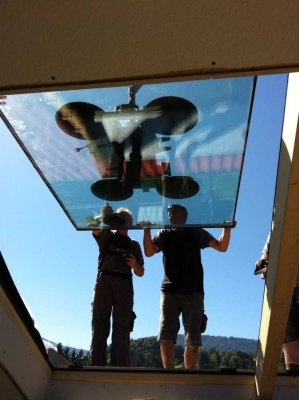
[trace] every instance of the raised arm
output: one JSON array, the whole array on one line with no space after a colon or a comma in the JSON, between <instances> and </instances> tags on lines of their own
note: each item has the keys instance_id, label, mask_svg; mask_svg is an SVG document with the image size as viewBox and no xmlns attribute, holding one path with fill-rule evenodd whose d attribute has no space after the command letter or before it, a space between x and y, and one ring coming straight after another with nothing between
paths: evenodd
<instances>
[{"instance_id":1,"label":"raised arm","mask_svg":"<svg viewBox=\"0 0 299 400\"><path fill-rule=\"evenodd\" d=\"M144 240L143 238L144 253L147 257L151 257L152 256L159 251L159 250L158 246L153 243L151 236L151 231L149 228L145 228L147 229L144 229Z\"/></svg>"},{"instance_id":2,"label":"raised arm","mask_svg":"<svg viewBox=\"0 0 299 400\"><path fill-rule=\"evenodd\" d=\"M231 232L231 228L224 228L218 240L214 238L210 240L209 245L211 247L218 251L222 252L226 252L227 249L229 245Z\"/></svg>"},{"instance_id":3,"label":"raised arm","mask_svg":"<svg viewBox=\"0 0 299 400\"><path fill-rule=\"evenodd\" d=\"M104 237L106 237L106 233L108 232L102 229L95 229L91 231L94 238L98 244L100 250L102 249Z\"/></svg>"}]
</instances>

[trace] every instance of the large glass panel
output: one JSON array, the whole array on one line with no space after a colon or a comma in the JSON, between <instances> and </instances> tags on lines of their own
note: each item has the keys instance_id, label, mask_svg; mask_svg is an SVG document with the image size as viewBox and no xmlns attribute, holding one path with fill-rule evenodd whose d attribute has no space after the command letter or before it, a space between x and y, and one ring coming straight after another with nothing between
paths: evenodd
<instances>
[{"instance_id":1,"label":"large glass panel","mask_svg":"<svg viewBox=\"0 0 299 400\"><path fill-rule=\"evenodd\" d=\"M148 226L161 227L168 226L167 206L174 203L183 204L188 210L187 226L223 227L233 226L255 85L254 77L192 81L135 86L10 95L3 102L1 116L78 231L99 226L106 228L118 225L117 219L101 220L101 209L108 203L115 210L119 207L127 207L133 212L134 228Z\"/></svg>"}]
</instances>

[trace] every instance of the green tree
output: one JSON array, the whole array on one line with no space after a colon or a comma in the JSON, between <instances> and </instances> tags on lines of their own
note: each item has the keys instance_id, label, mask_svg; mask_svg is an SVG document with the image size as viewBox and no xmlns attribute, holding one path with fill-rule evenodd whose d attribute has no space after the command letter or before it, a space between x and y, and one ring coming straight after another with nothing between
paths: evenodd
<instances>
[{"instance_id":1,"label":"green tree","mask_svg":"<svg viewBox=\"0 0 299 400\"><path fill-rule=\"evenodd\" d=\"M217 349L211 348L213 349L209 349L209 354L210 368L217 369L219 369L220 365L221 357L220 353Z\"/></svg>"},{"instance_id":2,"label":"green tree","mask_svg":"<svg viewBox=\"0 0 299 400\"><path fill-rule=\"evenodd\" d=\"M210 364L209 353L207 349L206 348L202 348L200 349L199 358L199 368L209 368Z\"/></svg>"}]
</instances>

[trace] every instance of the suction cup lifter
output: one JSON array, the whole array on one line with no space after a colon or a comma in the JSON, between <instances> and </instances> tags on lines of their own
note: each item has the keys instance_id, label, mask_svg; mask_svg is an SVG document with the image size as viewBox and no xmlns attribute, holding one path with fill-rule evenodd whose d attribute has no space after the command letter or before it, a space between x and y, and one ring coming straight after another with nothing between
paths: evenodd
<instances>
[{"instance_id":1,"label":"suction cup lifter","mask_svg":"<svg viewBox=\"0 0 299 400\"><path fill-rule=\"evenodd\" d=\"M74 138L85 140L90 152L95 160L100 174L102 178L91 185L91 191L95 196L108 201L119 201L128 199L132 196L135 188L141 188L144 193L153 187L162 196L174 199L181 199L193 196L199 191L199 184L190 176L171 176L170 167L170 155L167 169L162 172L156 162L157 153L170 151L171 147L162 145L173 135L181 135L186 133L194 127L198 120L198 113L196 107L188 100L178 97L170 96L158 98L150 102L141 109L135 104L135 96L140 87L130 86L129 91L129 99L127 104L116 105L114 112L106 112L92 104L81 102L67 103L56 112L56 122L63 131ZM151 176L143 176L142 171L143 165L142 152L146 153L146 162L151 162L154 167ZM73 149L78 152L85 147ZM156 135L158 134L167 136L161 138ZM124 156L129 153L128 161Z\"/></svg>"}]
</instances>

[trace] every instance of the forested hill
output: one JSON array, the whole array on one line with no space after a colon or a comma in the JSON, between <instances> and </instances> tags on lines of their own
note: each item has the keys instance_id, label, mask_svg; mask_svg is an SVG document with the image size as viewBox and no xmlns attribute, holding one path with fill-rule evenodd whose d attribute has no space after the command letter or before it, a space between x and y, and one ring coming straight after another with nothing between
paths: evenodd
<instances>
[{"instance_id":1,"label":"forested hill","mask_svg":"<svg viewBox=\"0 0 299 400\"><path fill-rule=\"evenodd\" d=\"M250 353L256 353L258 341L253 339L249 339L234 337L216 336L206 335L202 335L203 348L212 348L216 349L220 351L240 351ZM132 339L131 343L137 342L136 343L156 342L156 337L153 336L136 339ZM177 340L177 345L184 346L184 335L179 334ZM67 346L70 352L74 351L78 353L80 349L75 349L71 347ZM56 343L48 341L45 338L44 340L56 347L57 345ZM83 350L83 353L86 354L88 350Z\"/></svg>"},{"instance_id":2,"label":"forested hill","mask_svg":"<svg viewBox=\"0 0 299 400\"><path fill-rule=\"evenodd\" d=\"M245 352L256 353L257 349L257 340L234 337L215 336L207 335L202 336L203 347L208 348L214 348L220 351L226 351L237 350ZM179 345L184 345L184 336L179 333L177 343Z\"/></svg>"},{"instance_id":3,"label":"forested hill","mask_svg":"<svg viewBox=\"0 0 299 400\"><path fill-rule=\"evenodd\" d=\"M253 369L255 364L255 359L257 347L257 341L255 340L240 338L203 335L203 346L201 347L199 359L199 368L203 368L218 369L222 368L245 369ZM146 337L138 339L131 340L131 365L137 367L151 367L162 368L162 365L159 346L156 337ZM184 339L183 335L179 335L175 352L175 368L183 368L184 356Z\"/></svg>"},{"instance_id":4,"label":"forested hill","mask_svg":"<svg viewBox=\"0 0 299 400\"><path fill-rule=\"evenodd\" d=\"M238 369L253 369L255 364L255 358L257 347L257 341L252 339L247 339L241 338L203 335L203 347L201 347L199 361L199 368L207 368L218 369L223 367ZM131 366L138 367L151 367L162 368L159 344L155 336L140 338L131 340ZM87 364L87 351L74 349L59 343L57 346L58 352L71 361L75 365L82 366ZM176 348L175 361L176 368L183 368L184 350L183 344L184 340L183 335L179 335ZM110 361L110 346L108 346L107 356L108 366Z\"/></svg>"}]
</instances>

